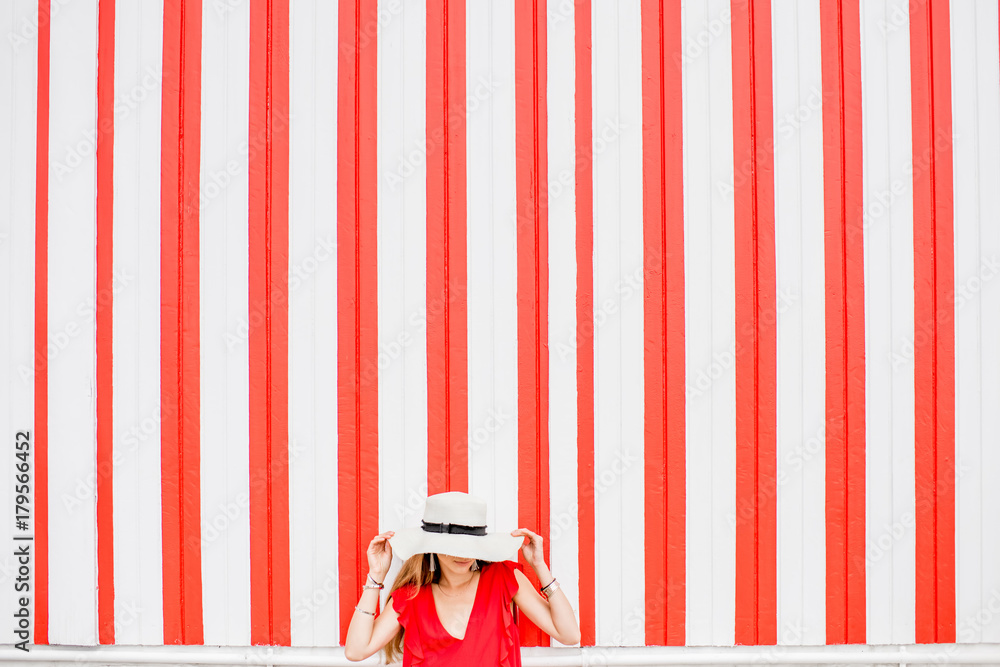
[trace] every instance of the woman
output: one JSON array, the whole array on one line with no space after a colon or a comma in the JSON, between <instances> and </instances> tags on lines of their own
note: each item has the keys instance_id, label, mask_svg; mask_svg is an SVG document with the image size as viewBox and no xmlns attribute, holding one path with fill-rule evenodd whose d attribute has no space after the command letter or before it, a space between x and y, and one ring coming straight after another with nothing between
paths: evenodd
<instances>
[{"instance_id":1,"label":"woman","mask_svg":"<svg viewBox=\"0 0 1000 667\"><path fill-rule=\"evenodd\" d=\"M421 527L381 533L372 540L367 552L370 572L349 627L345 645L345 656L352 661L362 660L385 648L386 664L397 661L402 652L402 667L466 665L520 667L520 640L514 604L541 630L565 645L579 643L580 633L572 607L544 562L541 537L527 529L517 529L508 534L486 532L486 502L462 492L447 492L428 496ZM394 552L405 561L394 582L385 609L375 618L379 595ZM517 560L518 548L536 571L544 597L535 590Z\"/></svg>"}]
</instances>

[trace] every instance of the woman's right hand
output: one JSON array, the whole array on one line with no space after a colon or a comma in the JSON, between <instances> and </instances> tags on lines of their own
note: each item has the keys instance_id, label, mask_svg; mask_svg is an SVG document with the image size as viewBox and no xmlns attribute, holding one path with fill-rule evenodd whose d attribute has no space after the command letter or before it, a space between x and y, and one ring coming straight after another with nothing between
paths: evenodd
<instances>
[{"instance_id":1,"label":"woman's right hand","mask_svg":"<svg viewBox=\"0 0 1000 667\"><path fill-rule=\"evenodd\" d=\"M391 564L392 554L392 549L388 540L395 534L394 531L387 531L376 536L371 542L367 551L368 562L370 571L373 576L377 577L379 582L383 581L384 576L388 571Z\"/></svg>"}]
</instances>

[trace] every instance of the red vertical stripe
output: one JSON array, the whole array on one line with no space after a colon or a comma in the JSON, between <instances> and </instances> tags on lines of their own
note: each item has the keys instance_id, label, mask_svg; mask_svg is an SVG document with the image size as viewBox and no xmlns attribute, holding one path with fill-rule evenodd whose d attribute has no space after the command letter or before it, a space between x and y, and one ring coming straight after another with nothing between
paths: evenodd
<instances>
[{"instance_id":1,"label":"red vertical stripe","mask_svg":"<svg viewBox=\"0 0 1000 667\"><path fill-rule=\"evenodd\" d=\"M547 196L546 18L545 3L538 0L515 0L515 113L517 232L518 444L518 526L529 528L541 536L545 545L549 544L550 510L549 506L548 417L549 368L547 332L548 311ZM522 644L526 646L548 646L549 637L523 616ZM527 566L530 579L538 586L534 572Z\"/></svg>"},{"instance_id":2,"label":"red vertical stripe","mask_svg":"<svg viewBox=\"0 0 1000 667\"><path fill-rule=\"evenodd\" d=\"M203 644L201 571L200 472L199 214L200 121L201 83L201 2L197 0L165 0L164 11L161 173L161 444L164 644Z\"/></svg>"},{"instance_id":3,"label":"red vertical stripe","mask_svg":"<svg viewBox=\"0 0 1000 667\"><path fill-rule=\"evenodd\" d=\"M912 112L914 251L915 478L916 522L916 642L955 642L955 456L954 415L954 287L952 133L950 71L949 6L947 0L931 0L912 4L910 20Z\"/></svg>"},{"instance_id":4,"label":"red vertical stripe","mask_svg":"<svg viewBox=\"0 0 1000 667\"><path fill-rule=\"evenodd\" d=\"M372 27L378 25L376 0L340 0L339 8L337 220L338 230L338 292L336 305L338 316L338 488L341 627L341 645L344 641L367 571L367 545L378 532L378 470L377 267L376 75L377 71L376 37Z\"/></svg>"},{"instance_id":5,"label":"red vertical stripe","mask_svg":"<svg viewBox=\"0 0 1000 667\"><path fill-rule=\"evenodd\" d=\"M49 581L48 494L48 240L50 55L50 0L38 0L37 92L36 115L36 166L34 304L34 385L33 389L35 442L33 460L35 471L35 490L34 499L36 516L34 529L36 556L34 608L34 644L48 644Z\"/></svg>"},{"instance_id":6,"label":"red vertical stripe","mask_svg":"<svg viewBox=\"0 0 1000 667\"><path fill-rule=\"evenodd\" d=\"M260 313L262 318L251 317L250 322L262 322L249 330L249 419L251 640L252 644L291 645L290 608L288 481L288 248L289 0L252 0L250 7L249 137L248 175L249 193L249 305L251 314Z\"/></svg>"},{"instance_id":7,"label":"red vertical stripe","mask_svg":"<svg viewBox=\"0 0 1000 667\"><path fill-rule=\"evenodd\" d=\"M771 70L771 21L769 0L732 0L732 56L733 60L736 325L736 615L735 640L737 644L776 644L776 464L776 292L773 170L773 128Z\"/></svg>"},{"instance_id":8,"label":"red vertical stripe","mask_svg":"<svg viewBox=\"0 0 1000 667\"><path fill-rule=\"evenodd\" d=\"M821 4L823 89L825 262L826 282L826 493L827 643L865 643L866 633L865 439L864 282L862 174L863 170L860 49L860 13L858 0L823 0Z\"/></svg>"},{"instance_id":9,"label":"red vertical stripe","mask_svg":"<svg viewBox=\"0 0 1000 667\"><path fill-rule=\"evenodd\" d=\"M99 643L112 645L115 641L114 622L113 457L113 211L114 200L113 159L114 154L115 0L102 0L99 4L99 28L97 94L97 134L96 147L97 181L96 220L97 225L96 272L96 433L97 440L96 463L96 487L98 586L98 621Z\"/></svg>"},{"instance_id":10,"label":"red vertical stripe","mask_svg":"<svg viewBox=\"0 0 1000 667\"><path fill-rule=\"evenodd\" d=\"M648 645L683 645L685 641L685 545L686 523L685 498L685 392L683 184L682 82L681 61L681 8L679 3L664 4L659 0L642 0L643 159L644 323L645 499L645 640Z\"/></svg>"},{"instance_id":11,"label":"red vertical stripe","mask_svg":"<svg viewBox=\"0 0 1000 667\"><path fill-rule=\"evenodd\" d=\"M427 273L428 431L428 494L468 490L467 286L466 125L466 8L464 0L427 0L427 110Z\"/></svg>"},{"instance_id":12,"label":"red vertical stripe","mask_svg":"<svg viewBox=\"0 0 1000 667\"><path fill-rule=\"evenodd\" d=\"M577 414L578 424L577 447L578 473L579 597L581 646L596 646L595 478L594 453L594 319L593 218L592 9L590 0L579 0L575 5L575 120L576 168L575 179L576 195L577 291L576 318L577 352Z\"/></svg>"}]
</instances>

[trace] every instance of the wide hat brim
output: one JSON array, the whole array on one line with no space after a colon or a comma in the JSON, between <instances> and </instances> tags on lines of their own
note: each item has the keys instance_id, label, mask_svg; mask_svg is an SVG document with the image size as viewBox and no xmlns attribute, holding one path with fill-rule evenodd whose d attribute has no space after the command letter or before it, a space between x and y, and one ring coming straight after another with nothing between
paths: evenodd
<instances>
[{"instance_id":1,"label":"wide hat brim","mask_svg":"<svg viewBox=\"0 0 1000 667\"><path fill-rule=\"evenodd\" d=\"M472 535L449 533L436 533L425 531L421 528L407 528L397 531L389 540L394 555L404 560L421 553L438 553L463 558L475 558L481 560L495 562L508 560L517 562L519 549L524 542L524 537L496 532L485 535Z\"/></svg>"}]
</instances>

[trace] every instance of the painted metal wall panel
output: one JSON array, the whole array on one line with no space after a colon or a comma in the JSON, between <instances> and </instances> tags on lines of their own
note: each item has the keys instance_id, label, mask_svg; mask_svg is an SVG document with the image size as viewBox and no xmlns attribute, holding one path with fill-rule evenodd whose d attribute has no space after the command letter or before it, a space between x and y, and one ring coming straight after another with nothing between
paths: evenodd
<instances>
[{"instance_id":1,"label":"painted metal wall panel","mask_svg":"<svg viewBox=\"0 0 1000 667\"><path fill-rule=\"evenodd\" d=\"M777 421L778 603L778 644L823 644L826 634L825 433L825 411L824 258L823 163L808 156L823 154L824 104L823 83L820 3L787 2L774 4L775 122L775 185L777 317Z\"/></svg>"},{"instance_id":2,"label":"painted metal wall panel","mask_svg":"<svg viewBox=\"0 0 1000 667\"><path fill-rule=\"evenodd\" d=\"M161 644L163 640L163 603L160 487L148 482L159 474L161 437L159 343L160 260L159 205L163 13L162 3L138 4L125 2L115 5L115 85L121 104L115 120L113 251L112 307L114 392L112 409L114 426L113 523L113 627L115 644ZM226 429L211 417L225 417L225 393L203 426L211 441L226 442ZM205 266L214 278L207 286L225 287L226 261L211 261ZM218 349L206 357L205 380L226 363L226 354ZM237 474L239 459L218 462L219 474ZM209 489L202 489L209 508L217 507ZM205 216L212 220L222 206L206 209ZM215 536L210 533L204 554L220 552L209 547ZM226 308L215 308L210 313L223 317ZM221 143L226 137L221 131L211 137ZM216 247L225 254L224 236ZM226 485L213 485L214 490L224 491ZM207 142L205 156L214 156ZM224 224L209 227L225 231ZM222 93L225 87L208 89ZM210 595L210 605L219 598ZM206 452L206 464L213 459Z\"/></svg>"},{"instance_id":3,"label":"painted metal wall panel","mask_svg":"<svg viewBox=\"0 0 1000 667\"><path fill-rule=\"evenodd\" d=\"M913 306L912 180L907 177L906 168L910 161L909 77L893 76L893 72L909 72L909 45L905 35L905 3L866 3L862 5L862 37L865 48L862 62L865 147L866 324L868 344L867 395L881 397L883 409L869 411L866 485L869 490L867 508L868 641L875 643L914 642L915 519L913 469L914 390L912 366ZM910 358L894 359L893 352L908 342Z\"/></svg>"},{"instance_id":4,"label":"painted metal wall panel","mask_svg":"<svg viewBox=\"0 0 1000 667\"><path fill-rule=\"evenodd\" d=\"M248 151L249 123L249 15L247 6L238 6L227 12L204 11L202 114L203 120L202 155L202 255L201 314L205 349L202 378L202 430L209 445L203 447L201 494L205 513L202 518L202 563L204 595L205 641L220 645L244 645L249 642L250 602L250 494L248 364L250 326L260 314L250 309L246 250L248 243Z\"/></svg>"},{"instance_id":5,"label":"painted metal wall panel","mask_svg":"<svg viewBox=\"0 0 1000 667\"><path fill-rule=\"evenodd\" d=\"M1000 86L997 54L997 6L993 3L954 3L951 8L952 58L952 93L954 152L955 283L956 445L956 642L994 642L1000 633L988 610L1000 608L1000 579L994 564L1000 556L1000 532L986 514L986 508L998 506L997 489L985 476L998 467L997 411L990 408L997 404L1000 376L997 372L998 350L990 341L1000 313L1000 291L994 281L1000 271L1000 228L997 218L999 192L995 186L1000 176Z\"/></svg>"},{"instance_id":6,"label":"painted metal wall panel","mask_svg":"<svg viewBox=\"0 0 1000 667\"><path fill-rule=\"evenodd\" d=\"M687 509L687 644L728 646L735 643L735 529L738 512L735 491L735 293L732 185L734 181L731 31L732 9L727 1L685 5L682 63L684 67L685 203L686 335Z\"/></svg>"},{"instance_id":7,"label":"painted metal wall panel","mask_svg":"<svg viewBox=\"0 0 1000 667\"><path fill-rule=\"evenodd\" d=\"M31 642L58 644L340 645L345 639L374 534L419 523L427 493L462 489L488 500L491 531L527 527L545 537L547 561L577 611L585 646L1000 642L997 497L1000 354L993 336L1000 314L1000 22L995 1L877 0L630 2L307 1L21 2L3 13L12 55L4 61L2 281L3 429L31 430L34 545ZM522 617L525 645L557 645ZM14 462L0 485L13 494Z\"/></svg>"},{"instance_id":8,"label":"painted metal wall panel","mask_svg":"<svg viewBox=\"0 0 1000 667\"><path fill-rule=\"evenodd\" d=\"M331 645L338 643L339 621L335 601L337 590L337 534L325 527L336 525L337 517L336 456L337 413L330 407L336 404L337 376L317 369L337 367L337 309L329 306L337 290L336 235L336 177L337 134L335 124L327 121L337 113L337 70L322 65L337 60L337 42L324 36L337 33L338 19L336 3L296 2L291 5L289 69L289 443L289 516L291 645L297 646Z\"/></svg>"},{"instance_id":9,"label":"painted metal wall panel","mask_svg":"<svg viewBox=\"0 0 1000 667\"><path fill-rule=\"evenodd\" d=\"M3 202L3 222L0 229L0 303L7 326L0 327L0 356L4 369L3 380L0 384L0 422L11 431L12 453L37 444L38 432L31 433L32 414L36 411L32 377L36 374L34 323L37 319L34 296L31 289L36 270L44 271L44 266L36 267L34 233L36 164L40 162L47 171L47 159L36 160L36 151L48 152L43 140L41 149L33 131L39 109L44 113L44 100L39 108L38 81L45 81L46 73L39 69L36 47L38 31L32 29L37 11L36 2L21 1L8 4L0 15L0 30L11 37L4 65L0 70L0 85L7 94L3 103L5 124L25 129L19 132L5 132L0 139L0 196ZM0 559L4 571L0 575L6 585L14 587L15 567L19 564L12 550ZM18 501L18 480L12 475L4 475L0 483L4 497ZM6 596L0 603L0 610L12 618L18 606L15 596Z\"/></svg>"},{"instance_id":10,"label":"painted metal wall panel","mask_svg":"<svg viewBox=\"0 0 1000 667\"><path fill-rule=\"evenodd\" d=\"M100 139L96 116L97 82L97 2L70 4L51 17L51 56L49 113L48 286L46 301L50 331L64 330L71 337L60 353L48 355L47 372L49 454L47 471L50 501L47 528L49 614L46 623L50 642L89 645L97 642L97 552L96 491L98 479L96 428L96 303L96 252L80 252L81 248L96 247L96 148Z\"/></svg>"}]
</instances>

